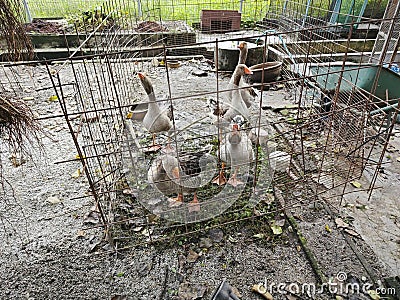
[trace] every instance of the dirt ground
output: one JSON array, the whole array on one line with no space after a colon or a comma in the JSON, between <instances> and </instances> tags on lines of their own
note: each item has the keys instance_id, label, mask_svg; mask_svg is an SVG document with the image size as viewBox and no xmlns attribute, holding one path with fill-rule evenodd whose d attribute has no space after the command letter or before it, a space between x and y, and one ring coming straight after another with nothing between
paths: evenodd
<instances>
[{"instance_id":1,"label":"dirt ground","mask_svg":"<svg viewBox=\"0 0 400 300\"><path fill-rule=\"evenodd\" d=\"M20 166L14 167L9 158L10 153L2 146L1 159L5 172L5 177L12 187L6 185L6 193L0 202L0 269L0 299L209 299L224 278L235 288L241 299L263 299L250 290L253 285L260 283L270 286L274 299L334 299L333 295L319 289L314 293L288 293L288 286L317 285L320 277L301 245L293 227L286 223L282 238L274 242L255 237L244 229L234 232L224 227L217 231L205 232L203 236L184 243L159 247L148 245L114 254L102 241L103 233L100 227L86 230L83 222L93 203L93 199L87 196L88 183L83 175L75 179L73 175L80 166L80 162L56 163L63 160L75 159L76 151L57 101L49 101L49 97L54 94L45 67L19 66L17 70L18 81L22 83L21 98L25 98L32 108L40 117L59 115L61 117L42 120L44 150L33 149L32 157ZM350 247L342 231L337 228L334 220L323 207L310 203L302 205L303 219L298 221L299 229L307 241L308 248L314 255L325 278L337 283L338 278L347 283L368 284L380 284L384 277L399 275L400 263L400 206L399 197L400 163L397 159L400 155L400 128L397 124L391 152L386 157L385 171L379 175L379 188L368 203L362 193L349 194L342 209L344 214L354 217L354 229L362 238L349 237L364 260L360 259ZM270 99L286 99L287 103L292 103L285 90L265 92ZM372 299L365 293L339 292L343 299ZM0 79L4 86L10 88L17 85L7 83L11 80L0 73ZM62 71L61 75L73 82L73 75L68 71ZM369 179L367 171L360 183L366 186ZM72 101L68 103L70 109L76 109L76 104ZM65 89L70 95L74 92L71 86ZM209 72L208 77L214 78L215 74ZM278 284L282 284L286 287L278 289ZM182 69L183 74L187 74L188 70ZM332 232L326 231L327 224Z\"/></svg>"}]
</instances>

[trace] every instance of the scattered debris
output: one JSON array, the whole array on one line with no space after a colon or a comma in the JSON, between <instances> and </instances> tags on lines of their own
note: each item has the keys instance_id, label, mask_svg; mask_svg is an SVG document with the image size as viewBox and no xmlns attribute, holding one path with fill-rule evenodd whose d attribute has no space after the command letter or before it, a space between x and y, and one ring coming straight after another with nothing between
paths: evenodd
<instances>
[{"instance_id":1,"label":"scattered debris","mask_svg":"<svg viewBox=\"0 0 400 300\"><path fill-rule=\"evenodd\" d=\"M356 181L352 181L350 182L354 187L359 188L362 186L361 183L360 183Z\"/></svg>"},{"instance_id":2,"label":"scattered debris","mask_svg":"<svg viewBox=\"0 0 400 300\"><path fill-rule=\"evenodd\" d=\"M282 234L283 231L281 226L279 225L278 225L274 220L270 226L271 229L274 235L278 235Z\"/></svg>"},{"instance_id":3,"label":"scattered debris","mask_svg":"<svg viewBox=\"0 0 400 300\"><path fill-rule=\"evenodd\" d=\"M198 284L194 284L186 282L184 282L179 285L178 294L179 299L183 300L202 299L206 291L206 287L204 285Z\"/></svg>"},{"instance_id":4,"label":"scattered debris","mask_svg":"<svg viewBox=\"0 0 400 300\"><path fill-rule=\"evenodd\" d=\"M29 32L38 33L44 33L63 34L64 32L65 28L66 27L61 24L56 22L51 21L47 21L40 19L35 19L30 23L24 24L25 30L26 32L31 33Z\"/></svg>"},{"instance_id":5,"label":"scattered debris","mask_svg":"<svg viewBox=\"0 0 400 300\"><path fill-rule=\"evenodd\" d=\"M187 257L187 262L192 263L196 262L197 260L201 255L201 253L199 254L194 251L195 250L190 249L188 254Z\"/></svg>"},{"instance_id":6,"label":"scattered debris","mask_svg":"<svg viewBox=\"0 0 400 300\"><path fill-rule=\"evenodd\" d=\"M325 226L325 230L330 233L332 232L332 230L327 223Z\"/></svg>"},{"instance_id":7,"label":"scattered debris","mask_svg":"<svg viewBox=\"0 0 400 300\"><path fill-rule=\"evenodd\" d=\"M49 97L48 100L48 101L53 102L54 102L58 101L58 97L55 95L53 95Z\"/></svg>"},{"instance_id":8,"label":"scattered debris","mask_svg":"<svg viewBox=\"0 0 400 300\"><path fill-rule=\"evenodd\" d=\"M345 228L344 231L345 232L350 235L355 237L360 238L360 235L355 231L351 229Z\"/></svg>"},{"instance_id":9,"label":"scattered debris","mask_svg":"<svg viewBox=\"0 0 400 300\"><path fill-rule=\"evenodd\" d=\"M207 249L212 247L212 242L210 238L200 238L199 245L199 247L203 248L207 248Z\"/></svg>"},{"instance_id":10,"label":"scattered debris","mask_svg":"<svg viewBox=\"0 0 400 300\"><path fill-rule=\"evenodd\" d=\"M136 26L136 31L141 32L164 32L169 31L168 28L153 21L144 21L140 23L139 23L137 27Z\"/></svg>"},{"instance_id":11,"label":"scattered debris","mask_svg":"<svg viewBox=\"0 0 400 300\"><path fill-rule=\"evenodd\" d=\"M75 179L80 177L82 173L79 167L71 176L72 178L76 178Z\"/></svg>"},{"instance_id":12,"label":"scattered debris","mask_svg":"<svg viewBox=\"0 0 400 300\"><path fill-rule=\"evenodd\" d=\"M224 235L223 231L221 229L217 228L215 229L210 229L208 233L209 237L213 243L218 243L222 242Z\"/></svg>"},{"instance_id":13,"label":"scattered debris","mask_svg":"<svg viewBox=\"0 0 400 300\"><path fill-rule=\"evenodd\" d=\"M349 226L349 224L345 222L340 218L336 218L335 221L336 224L338 228L348 228Z\"/></svg>"},{"instance_id":14,"label":"scattered debris","mask_svg":"<svg viewBox=\"0 0 400 300\"><path fill-rule=\"evenodd\" d=\"M47 198L46 201L52 204L57 204L62 202L58 197L54 196L51 196Z\"/></svg>"},{"instance_id":15,"label":"scattered debris","mask_svg":"<svg viewBox=\"0 0 400 300\"><path fill-rule=\"evenodd\" d=\"M205 71L201 70L195 70L190 73L193 75L199 77L207 77L208 75L209 74Z\"/></svg>"}]
</instances>

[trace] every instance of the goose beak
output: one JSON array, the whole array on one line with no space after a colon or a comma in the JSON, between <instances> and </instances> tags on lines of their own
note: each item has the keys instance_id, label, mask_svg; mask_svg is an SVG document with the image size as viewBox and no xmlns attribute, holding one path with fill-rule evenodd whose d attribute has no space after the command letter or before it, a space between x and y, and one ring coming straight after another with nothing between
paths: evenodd
<instances>
[{"instance_id":1,"label":"goose beak","mask_svg":"<svg viewBox=\"0 0 400 300\"><path fill-rule=\"evenodd\" d=\"M250 75L254 73L247 67L245 67L244 70L245 74L246 74Z\"/></svg>"},{"instance_id":2,"label":"goose beak","mask_svg":"<svg viewBox=\"0 0 400 300\"><path fill-rule=\"evenodd\" d=\"M237 48L242 49L244 48L244 44L242 41L237 47Z\"/></svg>"},{"instance_id":3,"label":"goose beak","mask_svg":"<svg viewBox=\"0 0 400 300\"><path fill-rule=\"evenodd\" d=\"M179 179L180 178L180 174L179 169L178 167L174 167L172 171L172 174L175 179Z\"/></svg>"},{"instance_id":4,"label":"goose beak","mask_svg":"<svg viewBox=\"0 0 400 300\"><path fill-rule=\"evenodd\" d=\"M138 75L138 77L141 79L139 80L144 80L145 76L144 74L139 72Z\"/></svg>"},{"instance_id":5,"label":"goose beak","mask_svg":"<svg viewBox=\"0 0 400 300\"><path fill-rule=\"evenodd\" d=\"M239 125L237 124L233 124L232 128L234 132L239 130Z\"/></svg>"}]
</instances>

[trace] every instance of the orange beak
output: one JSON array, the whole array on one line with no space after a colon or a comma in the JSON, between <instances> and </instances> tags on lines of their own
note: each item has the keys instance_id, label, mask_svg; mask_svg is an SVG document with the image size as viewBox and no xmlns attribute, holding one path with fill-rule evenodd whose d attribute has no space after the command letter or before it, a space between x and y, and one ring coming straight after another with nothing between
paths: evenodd
<instances>
[{"instance_id":1,"label":"orange beak","mask_svg":"<svg viewBox=\"0 0 400 300\"><path fill-rule=\"evenodd\" d=\"M173 167L172 174L175 179L179 179L180 178L180 174L179 169L180 168L176 167L174 169Z\"/></svg>"},{"instance_id":2,"label":"orange beak","mask_svg":"<svg viewBox=\"0 0 400 300\"><path fill-rule=\"evenodd\" d=\"M236 47L240 49L244 48L244 43L243 42L241 43Z\"/></svg>"},{"instance_id":3,"label":"orange beak","mask_svg":"<svg viewBox=\"0 0 400 300\"><path fill-rule=\"evenodd\" d=\"M237 124L233 124L233 128L232 126L233 130L234 131L238 131L239 129L239 125Z\"/></svg>"},{"instance_id":4,"label":"orange beak","mask_svg":"<svg viewBox=\"0 0 400 300\"><path fill-rule=\"evenodd\" d=\"M145 75L144 74L139 72L138 75L138 76L142 81L145 77Z\"/></svg>"},{"instance_id":5,"label":"orange beak","mask_svg":"<svg viewBox=\"0 0 400 300\"><path fill-rule=\"evenodd\" d=\"M248 74L249 75L254 73L247 67L245 67L244 70L245 74Z\"/></svg>"}]
</instances>

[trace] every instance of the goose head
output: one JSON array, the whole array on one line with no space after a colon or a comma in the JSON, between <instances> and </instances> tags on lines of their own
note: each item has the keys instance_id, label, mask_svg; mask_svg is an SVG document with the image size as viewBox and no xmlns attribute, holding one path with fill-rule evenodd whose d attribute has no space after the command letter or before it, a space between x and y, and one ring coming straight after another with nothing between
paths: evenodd
<instances>
[{"instance_id":1,"label":"goose head","mask_svg":"<svg viewBox=\"0 0 400 300\"><path fill-rule=\"evenodd\" d=\"M254 73L244 64L238 64L235 69L233 77L234 78L233 83L238 86L239 86L239 83L242 76L246 74L249 75Z\"/></svg>"},{"instance_id":2,"label":"goose head","mask_svg":"<svg viewBox=\"0 0 400 300\"><path fill-rule=\"evenodd\" d=\"M147 95L154 93L153 85L152 84L149 78L143 73L140 73L139 71L138 75L139 79L140 79L141 83L145 90Z\"/></svg>"},{"instance_id":3,"label":"goose head","mask_svg":"<svg viewBox=\"0 0 400 300\"><path fill-rule=\"evenodd\" d=\"M233 145L236 145L241 143L242 138L240 128L243 124L245 120L244 119L241 115L236 115L232 120L232 130L229 135L228 138L229 143Z\"/></svg>"},{"instance_id":4,"label":"goose head","mask_svg":"<svg viewBox=\"0 0 400 300\"><path fill-rule=\"evenodd\" d=\"M247 57L248 53L248 49L247 44L246 42L241 42L238 46L239 51L240 49L239 60L239 64L245 64Z\"/></svg>"}]
</instances>

